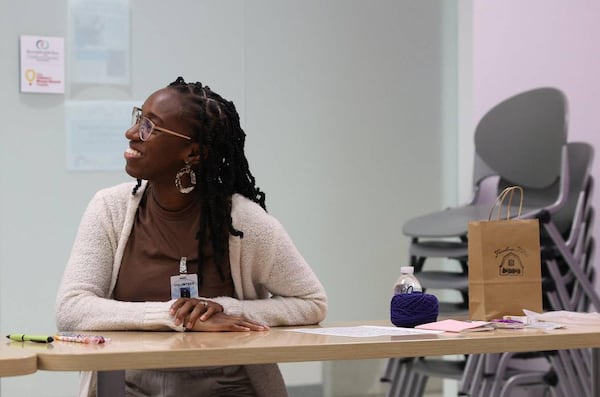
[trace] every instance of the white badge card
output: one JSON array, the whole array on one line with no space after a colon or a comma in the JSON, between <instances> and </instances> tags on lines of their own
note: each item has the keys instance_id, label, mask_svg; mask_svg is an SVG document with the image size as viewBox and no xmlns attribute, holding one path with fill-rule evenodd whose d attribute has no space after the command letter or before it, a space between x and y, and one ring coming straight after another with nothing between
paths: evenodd
<instances>
[{"instance_id":1,"label":"white badge card","mask_svg":"<svg viewBox=\"0 0 600 397\"><path fill-rule=\"evenodd\" d=\"M184 298L198 298L198 278L197 274L181 274L179 275L171 276L171 298L175 299L183 297Z\"/></svg>"}]
</instances>

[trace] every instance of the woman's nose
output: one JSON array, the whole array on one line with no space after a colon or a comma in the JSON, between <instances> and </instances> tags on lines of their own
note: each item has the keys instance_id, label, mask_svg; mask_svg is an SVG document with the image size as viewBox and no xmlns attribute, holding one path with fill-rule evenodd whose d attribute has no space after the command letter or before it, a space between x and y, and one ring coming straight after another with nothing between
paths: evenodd
<instances>
[{"instance_id":1,"label":"woman's nose","mask_svg":"<svg viewBox=\"0 0 600 397\"><path fill-rule=\"evenodd\" d=\"M132 140L140 140L139 137L139 131L138 124L134 124L126 130L125 135L127 139Z\"/></svg>"}]
</instances>

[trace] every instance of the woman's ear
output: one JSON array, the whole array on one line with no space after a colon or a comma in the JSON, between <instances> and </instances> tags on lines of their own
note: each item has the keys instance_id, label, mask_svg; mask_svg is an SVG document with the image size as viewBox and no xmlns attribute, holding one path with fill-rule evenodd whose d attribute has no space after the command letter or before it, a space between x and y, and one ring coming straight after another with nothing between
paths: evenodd
<instances>
[{"instance_id":1,"label":"woman's ear","mask_svg":"<svg viewBox=\"0 0 600 397\"><path fill-rule=\"evenodd\" d=\"M208 151L206 146L198 143L193 143L187 157L187 162L194 164L198 164L203 161L208 157Z\"/></svg>"},{"instance_id":2,"label":"woman's ear","mask_svg":"<svg viewBox=\"0 0 600 397\"><path fill-rule=\"evenodd\" d=\"M186 158L186 163L191 163L189 164L195 165L200 163L202 159L200 147L201 146L197 143L192 143Z\"/></svg>"}]
</instances>

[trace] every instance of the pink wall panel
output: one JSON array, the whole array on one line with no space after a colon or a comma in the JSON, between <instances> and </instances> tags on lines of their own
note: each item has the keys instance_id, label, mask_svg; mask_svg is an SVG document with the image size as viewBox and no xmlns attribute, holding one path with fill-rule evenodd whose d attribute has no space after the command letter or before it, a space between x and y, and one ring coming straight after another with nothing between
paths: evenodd
<instances>
[{"instance_id":1,"label":"pink wall panel","mask_svg":"<svg viewBox=\"0 0 600 397\"><path fill-rule=\"evenodd\" d=\"M586 141L595 145L596 155L593 173L597 185L600 180L600 26L600 2L591 0L566 1L562 0L509 0L497 1L473 0L472 19L472 113L475 124L486 111L500 101L521 91L540 86L554 86L564 91L569 101L569 141ZM594 233L598 245L600 223L598 212L600 208L600 193L597 188L593 203L597 212ZM600 250L595 259L596 267L600 268Z\"/></svg>"}]
</instances>

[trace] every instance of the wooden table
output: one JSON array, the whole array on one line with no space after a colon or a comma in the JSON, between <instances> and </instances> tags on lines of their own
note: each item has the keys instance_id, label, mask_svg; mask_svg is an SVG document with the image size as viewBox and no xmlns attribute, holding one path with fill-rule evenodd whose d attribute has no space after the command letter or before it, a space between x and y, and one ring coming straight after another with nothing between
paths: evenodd
<instances>
[{"instance_id":1,"label":"wooden table","mask_svg":"<svg viewBox=\"0 0 600 397\"><path fill-rule=\"evenodd\" d=\"M98 334L112 338L111 342L103 345L91 345L61 342L55 342L53 348L37 351L38 369L54 371L104 371L99 374L99 396L109 395L103 388L110 386L110 394L115 396L114 382L108 380L118 377L120 386L117 392L122 394L122 381L125 369L173 368L220 365L258 364L262 363L369 359L397 357L437 356L461 354L513 352L592 348L594 374L592 388L594 397L600 393L599 353L600 343L600 327L586 326L571 326L565 329L546 331L530 329L516 330L500 330L459 334L449 333L405 336L347 337L309 334L288 331L293 328L274 328L265 332L223 333L131 332L103 332ZM345 323L343 324L323 324L327 327L357 325ZM375 325L390 325L387 323L368 323Z\"/></svg>"},{"instance_id":2,"label":"wooden table","mask_svg":"<svg viewBox=\"0 0 600 397\"><path fill-rule=\"evenodd\" d=\"M37 353L40 346L36 346L26 342L20 342L6 341L6 343L0 345L0 377L24 375L30 374L37 371ZM45 349L48 347L45 344L41 346Z\"/></svg>"}]
</instances>

